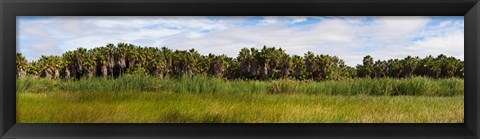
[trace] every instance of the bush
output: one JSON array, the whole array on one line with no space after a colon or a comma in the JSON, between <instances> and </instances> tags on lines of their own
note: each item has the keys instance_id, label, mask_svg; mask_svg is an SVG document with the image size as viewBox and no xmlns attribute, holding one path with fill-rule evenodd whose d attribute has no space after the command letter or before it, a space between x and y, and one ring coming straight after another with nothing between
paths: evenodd
<instances>
[{"instance_id":1,"label":"bush","mask_svg":"<svg viewBox=\"0 0 480 139\"><path fill-rule=\"evenodd\" d=\"M56 80L41 78L37 78L30 76L24 76L26 77L17 78L16 81L16 92L30 92L34 93L49 92L57 90L60 85Z\"/></svg>"}]
</instances>

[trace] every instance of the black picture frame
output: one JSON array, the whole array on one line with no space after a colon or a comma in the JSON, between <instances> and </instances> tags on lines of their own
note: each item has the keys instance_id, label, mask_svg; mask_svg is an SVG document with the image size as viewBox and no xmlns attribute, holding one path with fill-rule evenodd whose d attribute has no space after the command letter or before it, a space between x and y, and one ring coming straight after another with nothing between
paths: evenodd
<instances>
[{"instance_id":1,"label":"black picture frame","mask_svg":"<svg viewBox=\"0 0 480 139\"><path fill-rule=\"evenodd\" d=\"M410 138L449 138L476 139L480 138L480 107L479 83L480 35L480 5L478 0L294 0L176 0L82 0L0 0L0 28L1 32L0 37L0 134L0 138L159 138ZM465 123L453 124L22 124L16 123L15 63L16 39L16 16L28 16L34 16L178 16L207 15L230 16L260 15L265 16L306 16L310 15L351 16L464 16L465 24L465 102Z\"/></svg>"}]
</instances>

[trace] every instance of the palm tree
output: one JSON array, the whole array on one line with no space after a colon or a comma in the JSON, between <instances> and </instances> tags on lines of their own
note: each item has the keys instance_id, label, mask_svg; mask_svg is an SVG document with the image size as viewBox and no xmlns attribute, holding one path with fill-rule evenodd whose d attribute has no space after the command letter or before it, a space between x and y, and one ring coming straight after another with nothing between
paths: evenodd
<instances>
[{"instance_id":1,"label":"palm tree","mask_svg":"<svg viewBox=\"0 0 480 139\"><path fill-rule=\"evenodd\" d=\"M309 52L305 53L304 58L306 66L307 76L307 78L312 79L314 78L314 72L316 71L315 62L315 57L314 53L310 52L312 51L307 51Z\"/></svg>"},{"instance_id":2,"label":"palm tree","mask_svg":"<svg viewBox=\"0 0 480 139\"><path fill-rule=\"evenodd\" d=\"M113 77L115 64L115 56L117 49L114 44L110 44L112 43L106 45L106 59L108 67L108 71L110 72L110 76Z\"/></svg>"},{"instance_id":3,"label":"palm tree","mask_svg":"<svg viewBox=\"0 0 480 139\"><path fill-rule=\"evenodd\" d=\"M418 65L417 68L417 75L433 77L431 70L434 63L434 58L430 55L420 60Z\"/></svg>"},{"instance_id":4,"label":"palm tree","mask_svg":"<svg viewBox=\"0 0 480 139\"><path fill-rule=\"evenodd\" d=\"M437 60L435 60L432 65L430 69L430 70L432 77L437 78L439 78L442 72L442 65L441 61Z\"/></svg>"},{"instance_id":5,"label":"palm tree","mask_svg":"<svg viewBox=\"0 0 480 139\"><path fill-rule=\"evenodd\" d=\"M293 64L293 63L290 56L286 54L282 54L281 58L282 62L281 69L281 78L288 78L291 72L291 71Z\"/></svg>"},{"instance_id":6,"label":"palm tree","mask_svg":"<svg viewBox=\"0 0 480 139\"><path fill-rule=\"evenodd\" d=\"M368 55L364 57L363 60L363 68L364 72L367 77L372 77L374 69L373 62L373 58L369 55Z\"/></svg>"},{"instance_id":7,"label":"palm tree","mask_svg":"<svg viewBox=\"0 0 480 139\"><path fill-rule=\"evenodd\" d=\"M199 59L197 65L194 70L194 71L197 75L201 75L203 76L208 75L210 71L209 72L210 68L210 64L213 59L215 56L212 54L210 52L208 56L202 55Z\"/></svg>"},{"instance_id":8,"label":"palm tree","mask_svg":"<svg viewBox=\"0 0 480 139\"><path fill-rule=\"evenodd\" d=\"M119 43L117 44L118 50L117 48L116 56L119 68L119 76L122 76L124 74L127 67L126 58L127 54L129 47L128 49L128 44L124 43Z\"/></svg>"},{"instance_id":9,"label":"palm tree","mask_svg":"<svg viewBox=\"0 0 480 139\"><path fill-rule=\"evenodd\" d=\"M238 61L240 61L241 72L241 76L245 78L246 76L247 78L250 73L251 64L250 60L251 58L250 51L249 49L245 47L244 49L243 47L239 53L239 56L237 57Z\"/></svg>"},{"instance_id":10,"label":"palm tree","mask_svg":"<svg viewBox=\"0 0 480 139\"><path fill-rule=\"evenodd\" d=\"M140 68L144 66L142 65L144 65L147 60L148 62L149 57L148 56L148 50L147 52L146 48L139 46L137 46L137 51L138 53L136 65L137 63Z\"/></svg>"},{"instance_id":11,"label":"palm tree","mask_svg":"<svg viewBox=\"0 0 480 139\"><path fill-rule=\"evenodd\" d=\"M457 72L458 66L460 63L460 61L453 57L450 57L446 58L444 62L442 63L444 63L444 67L443 68L445 71L445 77L454 77L456 72Z\"/></svg>"},{"instance_id":12,"label":"palm tree","mask_svg":"<svg viewBox=\"0 0 480 139\"><path fill-rule=\"evenodd\" d=\"M403 69L402 67L403 65L400 60L396 59L390 59L389 61L388 59L387 66L388 64L387 72L391 78L392 77L399 78L402 74L403 73Z\"/></svg>"},{"instance_id":13,"label":"palm tree","mask_svg":"<svg viewBox=\"0 0 480 139\"><path fill-rule=\"evenodd\" d=\"M38 61L37 66L42 67L40 71L39 76L42 77L49 79L51 79L53 76L53 71L52 67L50 63L49 57L48 57L44 55L42 55L40 59Z\"/></svg>"},{"instance_id":14,"label":"palm tree","mask_svg":"<svg viewBox=\"0 0 480 139\"><path fill-rule=\"evenodd\" d=\"M224 67L225 60L227 56L223 55L219 56L215 56L211 62L210 63L210 75L217 77L223 77L225 70L225 65Z\"/></svg>"},{"instance_id":15,"label":"palm tree","mask_svg":"<svg viewBox=\"0 0 480 139\"><path fill-rule=\"evenodd\" d=\"M85 71L85 74L88 76L86 77L91 77L95 76L96 72L96 58L94 53L93 50L90 50L85 54L85 58L83 62L83 66Z\"/></svg>"},{"instance_id":16,"label":"palm tree","mask_svg":"<svg viewBox=\"0 0 480 139\"><path fill-rule=\"evenodd\" d=\"M463 61L459 61L461 62L456 66L458 66L455 76L462 78L464 77L464 62Z\"/></svg>"},{"instance_id":17,"label":"palm tree","mask_svg":"<svg viewBox=\"0 0 480 139\"><path fill-rule=\"evenodd\" d=\"M318 66L319 67L315 73L316 80L320 80L331 79L337 80L339 79L338 75L339 76L340 65L344 64L344 62L337 57L336 56L324 55L317 55L315 59L316 59Z\"/></svg>"},{"instance_id":18,"label":"palm tree","mask_svg":"<svg viewBox=\"0 0 480 139\"><path fill-rule=\"evenodd\" d=\"M318 66L318 69L314 72L315 76L314 77L315 80L320 80L327 79L328 77L328 73L332 63L332 61L330 60L328 55L317 55L315 58L315 64L319 65Z\"/></svg>"},{"instance_id":19,"label":"palm tree","mask_svg":"<svg viewBox=\"0 0 480 139\"><path fill-rule=\"evenodd\" d=\"M268 58L269 59L268 64L268 73L267 78L274 78L274 73L275 75L276 70L278 67L280 62L280 58L282 54L283 53L284 53L282 49L277 50L275 47L271 47L273 48L267 48L268 51L267 51L266 55Z\"/></svg>"},{"instance_id":20,"label":"palm tree","mask_svg":"<svg viewBox=\"0 0 480 139\"><path fill-rule=\"evenodd\" d=\"M29 64L26 66L26 70L27 74L31 75L35 78L36 78L40 77L42 69L42 68L43 67L39 66L38 61L31 61L30 64Z\"/></svg>"},{"instance_id":21,"label":"palm tree","mask_svg":"<svg viewBox=\"0 0 480 139\"><path fill-rule=\"evenodd\" d=\"M261 49L260 54L261 55L257 55L257 61L259 62L260 66L259 72L260 74L260 78L264 80L267 78L268 74L268 64L271 59L270 55L271 52L272 54L271 49L267 49L267 47L265 46Z\"/></svg>"},{"instance_id":22,"label":"palm tree","mask_svg":"<svg viewBox=\"0 0 480 139\"><path fill-rule=\"evenodd\" d=\"M59 79L60 77L60 70L64 68L63 65L63 59L59 56L51 56L52 63L53 67L54 75L53 73L54 77L52 78L56 79Z\"/></svg>"},{"instance_id":23,"label":"palm tree","mask_svg":"<svg viewBox=\"0 0 480 139\"><path fill-rule=\"evenodd\" d=\"M193 74L193 68L195 65L198 59L198 58L196 57L200 55L193 49L192 49L188 51L184 50L183 51L177 50L173 53L173 65L174 73L175 75L186 76L192 76Z\"/></svg>"},{"instance_id":24,"label":"palm tree","mask_svg":"<svg viewBox=\"0 0 480 139\"><path fill-rule=\"evenodd\" d=\"M162 55L161 50L160 50L157 48L149 48L148 50L148 54L147 58L149 59L148 62L148 66L152 74L157 77L162 78L163 78L163 71L165 67L165 61L163 56Z\"/></svg>"},{"instance_id":25,"label":"palm tree","mask_svg":"<svg viewBox=\"0 0 480 139\"><path fill-rule=\"evenodd\" d=\"M100 69L101 75L105 78L107 78L109 74L108 73L109 67L110 62L109 64L110 59L108 58L109 48L101 47L97 47L99 48L94 48L92 52L94 56L97 60L96 63ZM111 69L110 72L112 72L113 73Z\"/></svg>"},{"instance_id":26,"label":"palm tree","mask_svg":"<svg viewBox=\"0 0 480 139\"><path fill-rule=\"evenodd\" d=\"M83 74L84 76L84 62L86 59L87 49L81 47L79 48L73 52L74 56L73 63L75 68L74 73L75 78L79 79Z\"/></svg>"},{"instance_id":27,"label":"palm tree","mask_svg":"<svg viewBox=\"0 0 480 139\"><path fill-rule=\"evenodd\" d=\"M259 61L260 53L257 48L252 48L250 49L251 53L250 62L251 70L250 68L251 75L249 76L254 79L259 77L256 77L260 74L258 74L259 66Z\"/></svg>"},{"instance_id":28,"label":"palm tree","mask_svg":"<svg viewBox=\"0 0 480 139\"><path fill-rule=\"evenodd\" d=\"M439 57L438 55L436 59L435 59L441 71L440 72L439 78L440 77L447 77L448 73L447 72L447 67L449 67L448 58L446 55L440 54Z\"/></svg>"},{"instance_id":29,"label":"palm tree","mask_svg":"<svg viewBox=\"0 0 480 139\"><path fill-rule=\"evenodd\" d=\"M64 75L65 79L71 79L72 77L72 73L74 74L76 73L75 62L75 56L74 52L71 51L67 51L62 55L64 71Z\"/></svg>"},{"instance_id":30,"label":"palm tree","mask_svg":"<svg viewBox=\"0 0 480 139\"><path fill-rule=\"evenodd\" d=\"M60 74L61 64L61 57L57 56L48 56L42 55L40 59L38 61L37 66L38 66L42 67L40 76L49 79L55 79L59 78Z\"/></svg>"},{"instance_id":31,"label":"palm tree","mask_svg":"<svg viewBox=\"0 0 480 139\"><path fill-rule=\"evenodd\" d=\"M244 78L243 74L242 76L241 74L240 63L241 62L236 59L228 57L226 57L225 60L224 65L226 66L225 68L225 72L227 79L231 79Z\"/></svg>"},{"instance_id":32,"label":"palm tree","mask_svg":"<svg viewBox=\"0 0 480 139\"><path fill-rule=\"evenodd\" d=\"M193 49L188 50L187 57L187 59L188 63L187 61L186 74L187 76L191 76L195 75L195 74L194 70L197 65L197 64L200 59L201 55L196 50L192 48Z\"/></svg>"},{"instance_id":33,"label":"palm tree","mask_svg":"<svg viewBox=\"0 0 480 139\"><path fill-rule=\"evenodd\" d=\"M24 56L23 57L22 53L17 53L16 56L16 65L17 77L24 77L26 74L26 67L28 66L28 62Z\"/></svg>"},{"instance_id":34,"label":"palm tree","mask_svg":"<svg viewBox=\"0 0 480 139\"><path fill-rule=\"evenodd\" d=\"M294 70L293 72L293 76L297 79L302 79L301 77L303 69L305 68L305 64L303 59L302 57L297 55L293 55L293 57L292 61Z\"/></svg>"},{"instance_id":35,"label":"palm tree","mask_svg":"<svg viewBox=\"0 0 480 139\"><path fill-rule=\"evenodd\" d=\"M138 49L137 47L131 44L128 44L127 47L127 53L126 57L128 62L128 67L130 70L134 70L132 69L134 68L139 56Z\"/></svg>"},{"instance_id":36,"label":"palm tree","mask_svg":"<svg viewBox=\"0 0 480 139\"><path fill-rule=\"evenodd\" d=\"M212 75L213 71L212 72L213 68L212 69L213 65L213 61L214 61L216 56L214 54L210 53L209 52L208 56L203 56L201 60L199 62L199 68L201 68L201 73L203 74ZM204 72L206 73L203 73Z\"/></svg>"},{"instance_id":37,"label":"palm tree","mask_svg":"<svg viewBox=\"0 0 480 139\"><path fill-rule=\"evenodd\" d=\"M184 66L183 66L185 62L186 57L184 53L186 52L184 51L176 50L172 55L172 60L173 58L172 62L173 68L173 74L177 76L181 76L183 72L182 71Z\"/></svg>"},{"instance_id":38,"label":"palm tree","mask_svg":"<svg viewBox=\"0 0 480 139\"><path fill-rule=\"evenodd\" d=\"M356 69L354 67L346 66L345 64L341 64L340 67L340 75L344 78L349 79L354 78L358 76L357 73Z\"/></svg>"},{"instance_id":39,"label":"palm tree","mask_svg":"<svg viewBox=\"0 0 480 139\"><path fill-rule=\"evenodd\" d=\"M336 56L329 56L330 61L332 61L332 62L328 69L329 69L328 72L327 76L328 75L327 79L339 80L341 75L341 68L345 65L344 61L339 58Z\"/></svg>"},{"instance_id":40,"label":"palm tree","mask_svg":"<svg viewBox=\"0 0 480 139\"><path fill-rule=\"evenodd\" d=\"M377 60L374 64L374 77L378 78L381 77L385 77L386 75L387 67L388 69L387 62L385 61Z\"/></svg>"},{"instance_id":41,"label":"palm tree","mask_svg":"<svg viewBox=\"0 0 480 139\"><path fill-rule=\"evenodd\" d=\"M419 58L414 58L410 56L407 56L407 57L403 59L403 62L402 60L404 70L402 70L406 73L404 73L404 77L408 77L412 76L413 72L414 72L416 67L417 67L418 60L417 59Z\"/></svg>"},{"instance_id":42,"label":"palm tree","mask_svg":"<svg viewBox=\"0 0 480 139\"><path fill-rule=\"evenodd\" d=\"M172 65L172 52L173 54L172 50L171 50L166 47L162 47L161 50L163 57L165 65L163 72L163 77L168 78L170 73L170 69Z\"/></svg>"}]
</instances>

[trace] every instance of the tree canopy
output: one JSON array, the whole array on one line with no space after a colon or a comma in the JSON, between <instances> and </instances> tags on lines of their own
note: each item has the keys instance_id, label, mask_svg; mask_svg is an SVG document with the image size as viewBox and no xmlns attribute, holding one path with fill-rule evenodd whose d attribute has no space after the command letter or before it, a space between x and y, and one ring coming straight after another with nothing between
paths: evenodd
<instances>
[{"instance_id":1,"label":"tree canopy","mask_svg":"<svg viewBox=\"0 0 480 139\"><path fill-rule=\"evenodd\" d=\"M402 59L376 60L370 55L365 56L362 63L352 67L346 65L344 61L336 56L316 54L310 51L306 52L303 57L296 55L288 55L283 48L269 47L265 46L261 49L253 48L244 48L240 50L238 56L234 58L223 55L216 55L212 54L204 55L199 54L195 49L185 50L173 50L166 47L159 48L153 47L142 47L125 43L120 43L116 45L112 44L87 50L80 47L73 51L67 51L61 56L42 56L39 60L28 62L21 53L17 53L16 61L17 77L22 77L26 75L31 75L36 77L56 79L79 79L83 77L93 77L114 78L127 74L141 74L164 78L183 76L212 76L229 79L269 80L274 79L321 80L335 80L355 78L381 78L385 77L400 78L415 76L421 76L435 78L448 78L455 77L464 78L464 62L454 57L448 57L442 54L436 57L430 56L423 58L408 56Z\"/></svg>"}]
</instances>

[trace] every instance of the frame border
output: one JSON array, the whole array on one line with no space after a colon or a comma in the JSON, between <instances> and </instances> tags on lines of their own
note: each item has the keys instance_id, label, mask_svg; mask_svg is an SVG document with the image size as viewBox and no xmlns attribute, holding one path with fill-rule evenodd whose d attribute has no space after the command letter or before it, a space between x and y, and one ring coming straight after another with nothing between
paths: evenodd
<instances>
[{"instance_id":1,"label":"frame border","mask_svg":"<svg viewBox=\"0 0 480 139\"><path fill-rule=\"evenodd\" d=\"M137 1L121 0L86 0L82 1L74 0L0 0L0 45L0 138L141 138L449 138L480 139L480 107L479 82L480 36L480 0L354 0L299 0L295 1L283 0L196 0L141 0ZM416 16L454 15L465 17L465 73L465 123L461 124L265 124L125 124L22 124L16 123L16 103L15 82L11 82L15 77L15 68L14 63L16 47L16 16L27 16L37 16L47 15L52 16L158 16L213 15L235 16L256 15L283 16L329 15L338 16L358 16L362 15L377 16L397 16L401 15Z\"/></svg>"}]
</instances>

